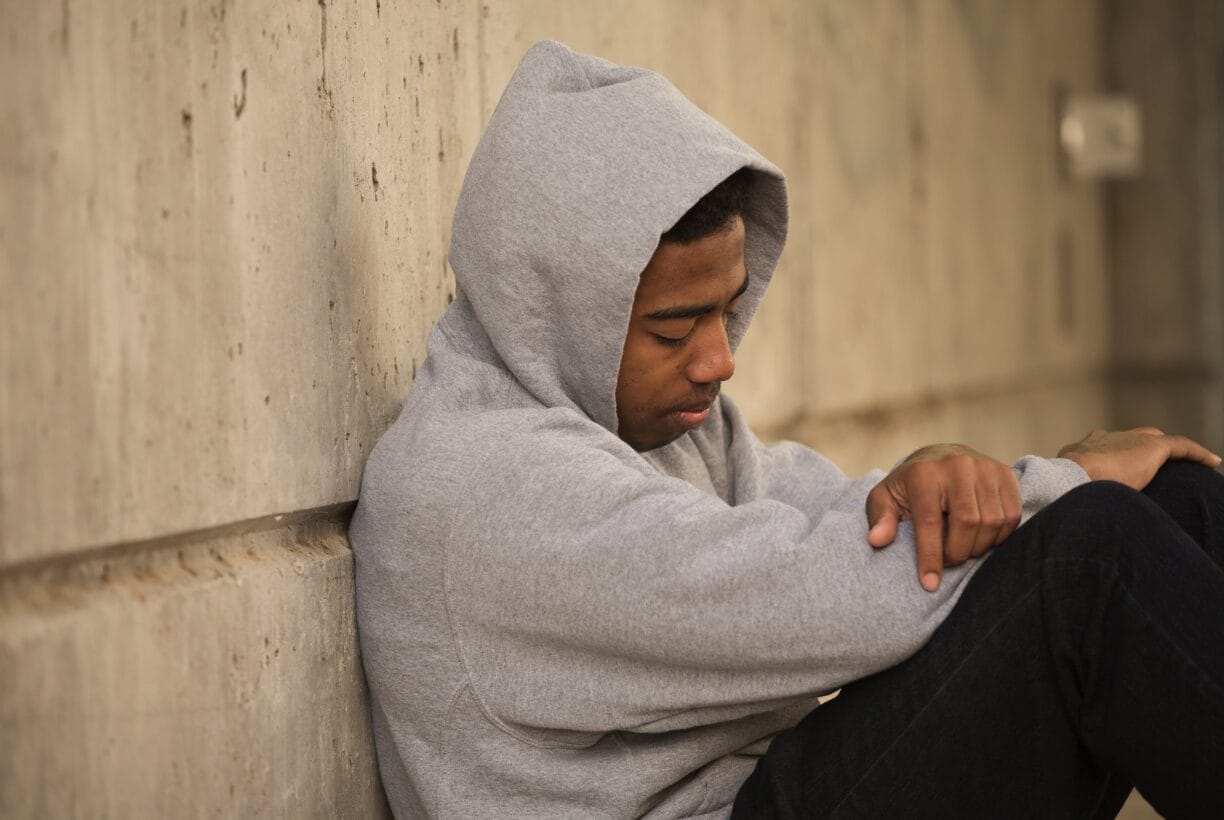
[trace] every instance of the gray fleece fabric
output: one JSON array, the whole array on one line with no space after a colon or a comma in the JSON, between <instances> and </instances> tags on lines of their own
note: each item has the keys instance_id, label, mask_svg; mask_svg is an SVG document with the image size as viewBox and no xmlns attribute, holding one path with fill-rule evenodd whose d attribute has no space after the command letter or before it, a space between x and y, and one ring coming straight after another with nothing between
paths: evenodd
<instances>
[{"instance_id":1,"label":"gray fleece fabric","mask_svg":"<svg viewBox=\"0 0 1224 820\"><path fill-rule=\"evenodd\" d=\"M745 218L749 289L728 328L733 346L740 341L775 268L787 227L786 188L780 171L650 71L614 65L545 41L529 50L505 91L471 162L456 210L450 256L461 292L430 335L428 356L401 415L371 453L350 534L356 561L357 615L381 776L398 817L722 817L771 738L817 706L817 696L900 661L919 649L950 610L976 562L947 570L938 593L927 593L918 584L912 530L904 524L896 544L879 552L868 545L864 501L880 472L851 480L818 453L793 443L761 444L732 401L722 397L707 423L661 449L640 455L617 437L614 388L637 280L663 233L705 193L742 166L757 177ZM1087 478L1072 462L1025 457L1017 465L1027 515Z\"/></svg>"}]
</instances>

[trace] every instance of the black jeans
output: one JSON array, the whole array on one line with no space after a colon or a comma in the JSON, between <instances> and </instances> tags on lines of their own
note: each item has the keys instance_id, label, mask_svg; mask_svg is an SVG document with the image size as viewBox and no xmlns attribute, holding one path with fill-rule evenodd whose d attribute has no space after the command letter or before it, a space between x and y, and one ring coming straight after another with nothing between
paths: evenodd
<instances>
[{"instance_id":1,"label":"black jeans","mask_svg":"<svg viewBox=\"0 0 1224 820\"><path fill-rule=\"evenodd\" d=\"M1178 462L1166 465L1142 495L1113 482L1093 482L1068 493L1015 532L978 570L947 620L920 651L901 664L845 687L840 695L776 738L738 795L732 817L1114 817L1133 784L1157 810L1169 817L1224 817L1224 477L1200 465Z\"/></svg>"}]
</instances>

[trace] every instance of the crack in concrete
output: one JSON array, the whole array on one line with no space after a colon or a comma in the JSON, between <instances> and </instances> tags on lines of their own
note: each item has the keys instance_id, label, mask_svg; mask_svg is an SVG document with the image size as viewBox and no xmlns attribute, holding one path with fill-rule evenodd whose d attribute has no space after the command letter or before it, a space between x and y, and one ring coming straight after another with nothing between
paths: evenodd
<instances>
[{"instance_id":1,"label":"crack in concrete","mask_svg":"<svg viewBox=\"0 0 1224 820\"><path fill-rule=\"evenodd\" d=\"M319 98L323 105L323 110L328 119L332 119L334 111L334 98L331 90L328 86L326 72L327 27L327 5L326 0L318 0L320 11L320 49L321 73L317 88Z\"/></svg>"},{"instance_id":2,"label":"crack in concrete","mask_svg":"<svg viewBox=\"0 0 1224 820\"><path fill-rule=\"evenodd\" d=\"M234 111L236 119L240 118L245 108L247 99L247 69L243 68L240 74L241 88L240 97L235 95L234 102Z\"/></svg>"},{"instance_id":3,"label":"crack in concrete","mask_svg":"<svg viewBox=\"0 0 1224 820\"><path fill-rule=\"evenodd\" d=\"M70 4L69 0L62 0L61 7L62 13L60 33L60 43L62 50L63 56L67 57L69 52L70 30Z\"/></svg>"},{"instance_id":4,"label":"crack in concrete","mask_svg":"<svg viewBox=\"0 0 1224 820\"><path fill-rule=\"evenodd\" d=\"M182 109L180 117L182 126L185 133L185 147L186 153L189 158L193 155L193 115L189 109Z\"/></svg>"}]
</instances>

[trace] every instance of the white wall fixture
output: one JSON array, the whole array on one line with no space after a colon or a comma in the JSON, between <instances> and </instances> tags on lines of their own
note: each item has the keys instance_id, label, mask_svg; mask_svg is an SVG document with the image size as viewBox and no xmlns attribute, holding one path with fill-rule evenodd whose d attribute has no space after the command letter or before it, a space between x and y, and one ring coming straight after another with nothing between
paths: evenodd
<instances>
[{"instance_id":1,"label":"white wall fixture","mask_svg":"<svg viewBox=\"0 0 1224 820\"><path fill-rule=\"evenodd\" d=\"M1076 177L1099 178L1134 177L1141 171L1143 134L1139 107L1133 99L1124 95L1072 94L1063 99L1059 114L1059 140L1069 173Z\"/></svg>"}]
</instances>

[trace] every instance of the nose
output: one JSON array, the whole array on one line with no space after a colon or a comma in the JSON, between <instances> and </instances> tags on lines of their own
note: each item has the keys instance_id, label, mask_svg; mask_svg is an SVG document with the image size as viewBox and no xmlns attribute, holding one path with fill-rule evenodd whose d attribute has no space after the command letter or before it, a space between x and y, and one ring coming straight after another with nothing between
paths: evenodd
<instances>
[{"instance_id":1,"label":"nose","mask_svg":"<svg viewBox=\"0 0 1224 820\"><path fill-rule=\"evenodd\" d=\"M725 326L722 321L713 321L708 327L701 330L686 370L686 375L692 383L701 384L725 381L731 378L735 369L733 356Z\"/></svg>"}]
</instances>

